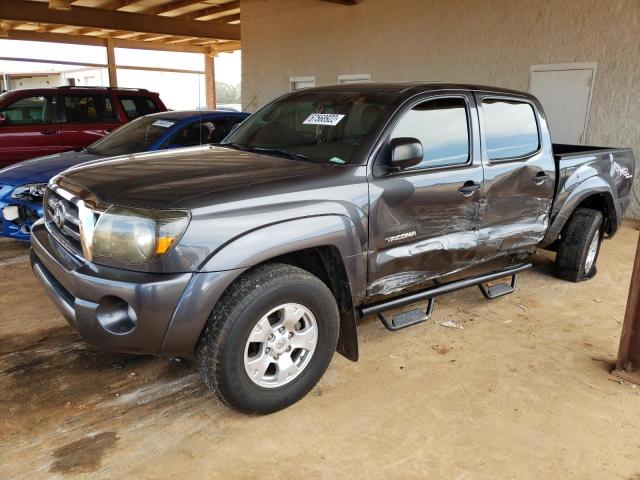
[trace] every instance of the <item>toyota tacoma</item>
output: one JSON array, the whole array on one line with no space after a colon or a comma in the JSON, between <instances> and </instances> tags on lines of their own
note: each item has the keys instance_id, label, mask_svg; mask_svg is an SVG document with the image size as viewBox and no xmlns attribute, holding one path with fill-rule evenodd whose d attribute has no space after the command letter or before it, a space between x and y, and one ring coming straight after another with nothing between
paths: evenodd
<instances>
[{"instance_id":1,"label":"toyota tacoma","mask_svg":"<svg viewBox=\"0 0 640 480\"><path fill-rule=\"evenodd\" d=\"M594 276L601 241L616 234L630 200L635 164L632 150L553 144L540 102L529 94L490 87L423 83L367 83L312 88L284 95L253 114L219 145L118 157L87 163L66 171L51 180L45 195L45 217L32 226L32 264L35 274L68 322L89 342L107 350L194 359L203 380L225 403L241 411L267 413L289 406L309 392L325 372L335 350L354 361L358 360L357 319L376 314L388 329L396 330L423 322L432 314L436 296L477 285L489 300L514 291L518 273L530 267L529 259L539 247L556 251L556 276L576 283ZM414 308L417 301L428 301L425 309Z\"/></svg>"}]
</instances>

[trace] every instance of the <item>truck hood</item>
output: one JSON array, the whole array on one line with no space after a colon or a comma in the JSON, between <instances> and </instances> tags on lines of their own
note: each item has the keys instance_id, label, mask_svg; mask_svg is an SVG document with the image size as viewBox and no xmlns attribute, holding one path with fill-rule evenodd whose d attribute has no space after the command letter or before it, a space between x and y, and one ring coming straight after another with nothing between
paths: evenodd
<instances>
[{"instance_id":1,"label":"truck hood","mask_svg":"<svg viewBox=\"0 0 640 480\"><path fill-rule=\"evenodd\" d=\"M63 172L57 181L62 187L67 182L90 191L103 201L112 204L141 207L160 208L175 206L181 202L188 203L190 207L197 206L200 196L272 182L278 182L303 176L318 174L343 167L289 159L240 151L221 147L200 146L168 151L145 153L90 162Z\"/></svg>"},{"instance_id":2,"label":"truck hood","mask_svg":"<svg viewBox=\"0 0 640 480\"><path fill-rule=\"evenodd\" d=\"M6 185L17 186L32 183L46 183L53 177L68 168L81 163L99 158L97 155L91 154L84 151L82 152L70 151L61 153L37 158L15 164L0 170L0 184Z\"/></svg>"}]
</instances>

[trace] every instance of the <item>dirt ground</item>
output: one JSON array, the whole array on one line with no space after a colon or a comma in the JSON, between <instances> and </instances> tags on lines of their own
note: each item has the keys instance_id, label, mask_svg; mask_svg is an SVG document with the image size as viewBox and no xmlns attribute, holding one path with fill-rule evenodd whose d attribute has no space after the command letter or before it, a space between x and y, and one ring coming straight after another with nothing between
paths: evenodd
<instances>
[{"instance_id":1,"label":"dirt ground","mask_svg":"<svg viewBox=\"0 0 640 480\"><path fill-rule=\"evenodd\" d=\"M638 232L637 225L627 224L615 239L604 243L596 279L579 285L560 281L551 277L552 254L541 254L533 270L521 275L517 293L489 303L476 288L440 298L431 321L396 333L387 332L375 318L365 319L359 329L362 360L354 364L336 355L325 377L308 397L287 410L265 417L240 415L215 402L190 365L174 365L162 359L103 353L84 343L64 322L30 273L25 247L8 241L0 245L0 479L68 478L209 479L253 478L382 479L389 478L470 479L640 479L640 387L616 382L608 373L616 356ZM439 323L449 320L465 328L446 328Z\"/></svg>"}]
</instances>

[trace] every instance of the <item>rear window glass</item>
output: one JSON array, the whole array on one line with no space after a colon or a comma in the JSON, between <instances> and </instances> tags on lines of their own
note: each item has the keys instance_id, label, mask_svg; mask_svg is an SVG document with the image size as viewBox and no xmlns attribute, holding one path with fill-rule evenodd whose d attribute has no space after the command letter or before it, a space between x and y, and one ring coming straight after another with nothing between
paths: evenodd
<instances>
[{"instance_id":1,"label":"rear window glass","mask_svg":"<svg viewBox=\"0 0 640 480\"><path fill-rule=\"evenodd\" d=\"M0 115L4 117L5 125L11 125L38 124L53 122L55 117L55 96L31 96L29 97L24 97L14 102L0 111Z\"/></svg>"},{"instance_id":2,"label":"rear window glass","mask_svg":"<svg viewBox=\"0 0 640 480\"><path fill-rule=\"evenodd\" d=\"M65 102L66 122L75 123L106 122L116 122L117 118L110 98L103 95L70 95L65 97Z\"/></svg>"},{"instance_id":3,"label":"rear window glass","mask_svg":"<svg viewBox=\"0 0 640 480\"><path fill-rule=\"evenodd\" d=\"M139 117L153 113L159 112L160 108L150 98L142 96L120 96L120 100L123 108L128 119L132 120Z\"/></svg>"},{"instance_id":4,"label":"rear window glass","mask_svg":"<svg viewBox=\"0 0 640 480\"><path fill-rule=\"evenodd\" d=\"M525 156L539 150L539 133L534 111L530 103L499 99L483 99L482 104L482 113L484 121L484 131L486 143L486 151L490 160L497 160Z\"/></svg>"}]
</instances>

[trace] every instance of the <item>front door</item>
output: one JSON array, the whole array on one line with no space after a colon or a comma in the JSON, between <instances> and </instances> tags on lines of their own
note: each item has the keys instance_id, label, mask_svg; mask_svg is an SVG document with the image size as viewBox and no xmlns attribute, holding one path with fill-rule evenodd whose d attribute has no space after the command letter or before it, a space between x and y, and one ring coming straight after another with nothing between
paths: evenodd
<instances>
[{"instance_id":1,"label":"front door","mask_svg":"<svg viewBox=\"0 0 640 480\"><path fill-rule=\"evenodd\" d=\"M447 95L430 95L409 104L397 115L385 145L378 156L370 184L370 245L368 295L386 295L474 265L477 240L476 222L483 181L483 170L479 153L478 124L473 94L464 92ZM420 164L400 172L385 171L384 165L388 164L390 153L388 145L392 138L410 137L421 140L425 157Z\"/></svg>"},{"instance_id":2,"label":"front door","mask_svg":"<svg viewBox=\"0 0 640 480\"><path fill-rule=\"evenodd\" d=\"M56 121L56 96L26 95L3 108L0 112L1 119L0 128L0 168L22 160L60 152L62 149L59 125Z\"/></svg>"}]
</instances>

